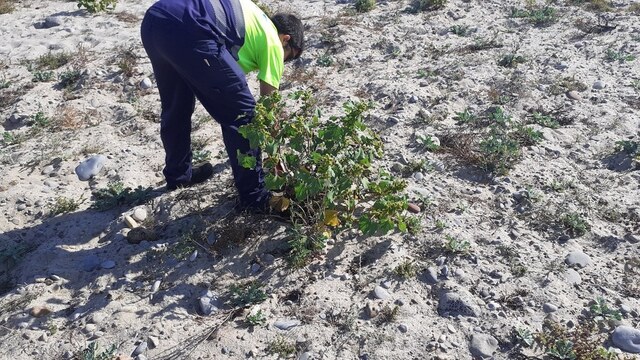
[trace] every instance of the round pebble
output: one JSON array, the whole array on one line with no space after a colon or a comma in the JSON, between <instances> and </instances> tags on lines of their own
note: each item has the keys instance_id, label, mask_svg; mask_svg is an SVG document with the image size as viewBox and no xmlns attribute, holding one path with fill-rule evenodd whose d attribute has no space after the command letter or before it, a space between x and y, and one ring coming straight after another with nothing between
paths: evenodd
<instances>
[{"instance_id":1,"label":"round pebble","mask_svg":"<svg viewBox=\"0 0 640 360\"><path fill-rule=\"evenodd\" d=\"M115 261L111 260L105 260L100 264L101 268L106 269L111 269L115 267L116 265Z\"/></svg>"},{"instance_id":2,"label":"round pebble","mask_svg":"<svg viewBox=\"0 0 640 360\"><path fill-rule=\"evenodd\" d=\"M385 300L389 298L390 296L389 292L381 286L377 285L374 290L374 294L377 299Z\"/></svg>"},{"instance_id":3,"label":"round pebble","mask_svg":"<svg viewBox=\"0 0 640 360\"><path fill-rule=\"evenodd\" d=\"M581 251L575 251L568 254L565 259L565 263L570 266L576 266L581 268L585 267L591 263L591 261L590 257Z\"/></svg>"},{"instance_id":4,"label":"round pebble","mask_svg":"<svg viewBox=\"0 0 640 360\"><path fill-rule=\"evenodd\" d=\"M147 219L148 214L146 209L142 207L140 207L135 209L132 215L133 219L137 221L142 222Z\"/></svg>"},{"instance_id":5,"label":"round pebble","mask_svg":"<svg viewBox=\"0 0 640 360\"><path fill-rule=\"evenodd\" d=\"M144 78L140 83L140 88L144 90L150 89L154 86L149 78Z\"/></svg>"},{"instance_id":6,"label":"round pebble","mask_svg":"<svg viewBox=\"0 0 640 360\"><path fill-rule=\"evenodd\" d=\"M595 81L593 85L593 88L597 90L600 90L605 88L605 83L601 81Z\"/></svg>"},{"instance_id":7,"label":"round pebble","mask_svg":"<svg viewBox=\"0 0 640 360\"><path fill-rule=\"evenodd\" d=\"M86 160L82 162L75 168L75 172L81 181L87 181L93 177L98 174L103 167L106 162L107 158L102 155L95 155Z\"/></svg>"},{"instance_id":8,"label":"round pebble","mask_svg":"<svg viewBox=\"0 0 640 360\"><path fill-rule=\"evenodd\" d=\"M543 304L543 311L546 313L552 313L557 311L558 309L559 308L555 305L550 303L547 303Z\"/></svg>"},{"instance_id":9,"label":"round pebble","mask_svg":"<svg viewBox=\"0 0 640 360\"><path fill-rule=\"evenodd\" d=\"M582 99L581 95L576 91L574 90L570 91L569 90L566 94L567 97L572 100L578 101Z\"/></svg>"},{"instance_id":10,"label":"round pebble","mask_svg":"<svg viewBox=\"0 0 640 360\"><path fill-rule=\"evenodd\" d=\"M612 335L612 340L615 346L624 351L632 353L640 353L640 330L634 328L629 326L621 326L616 327Z\"/></svg>"},{"instance_id":11,"label":"round pebble","mask_svg":"<svg viewBox=\"0 0 640 360\"><path fill-rule=\"evenodd\" d=\"M415 172L417 173L414 173L412 177L417 181L422 181L424 179L424 175L420 172Z\"/></svg>"}]
</instances>

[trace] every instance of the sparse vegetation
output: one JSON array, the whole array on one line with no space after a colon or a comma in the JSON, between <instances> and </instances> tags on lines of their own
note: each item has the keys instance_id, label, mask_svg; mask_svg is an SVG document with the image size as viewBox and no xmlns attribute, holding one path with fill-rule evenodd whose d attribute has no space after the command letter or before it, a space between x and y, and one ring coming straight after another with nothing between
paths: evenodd
<instances>
[{"instance_id":1,"label":"sparse vegetation","mask_svg":"<svg viewBox=\"0 0 640 360\"><path fill-rule=\"evenodd\" d=\"M439 10L445 7L447 0L414 0L411 11L413 12L430 11Z\"/></svg>"},{"instance_id":2,"label":"sparse vegetation","mask_svg":"<svg viewBox=\"0 0 640 360\"><path fill-rule=\"evenodd\" d=\"M238 285L234 284L229 288L230 298L230 302L233 306L240 307L244 307L250 305L259 303L265 301L267 297L266 293L262 289L262 284L258 282L254 281Z\"/></svg>"},{"instance_id":3,"label":"sparse vegetation","mask_svg":"<svg viewBox=\"0 0 640 360\"><path fill-rule=\"evenodd\" d=\"M633 61L637 58L634 55L626 53L622 50L618 51L610 48L606 50L605 56L605 60L609 62L618 62L620 63Z\"/></svg>"},{"instance_id":4,"label":"sparse vegetation","mask_svg":"<svg viewBox=\"0 0 640 360\"><path fill-rule=\"evenodd\" d=\"M291 357L296 352L296 348L294 343L287 340L280 336L273 340L268 343L266 351L270 354L276 354L280 358L285 359Z\"/></svg>"},{"instance_id":5,"label":"sparse vegetation","mask_svg":"<svg viewBox=\"0 0 640 360\"><path fill-rule=\"evenodd\" d=\"M90 13L96 13L106 11L110 11L115 10L116 5L118 0L77 0L77 7L86 9Z\"/></svg>"},{"instance_id":6,"label":"sparse vegetation","mask_svg":"<svg viewBox=\"0 0 640 360\"><path fill-rule=\"evenodd\" d=\"M498 61L498 65L502 67L512 68L516 68L518 64L522 64L526 62L526 59L522 56L514 54L506 54Z\"/></svg>"},{"instance_id":7,"label":"sparse vegetation","mask_svg":"<svg viewBox=\"0 0 640 360\"><path fill-rule=\"evenodd\" d=\"M57 52L59 53L48 52L48 53L40 56L31 64L30 64L33 70L55 70L69 63L73 56L71 53L65 52Z\"/></svg>"},{"instance_id":8,"label":"sparse vegetation","mask_svg":"<svg viewBox=\"0 0 640 360\"><path fill-rule=\"evenodd\" d=\"M590 225L580 214L576 213L567 213L560 218L560 222L563 228L570 236L575 237L579 237L585 235L590 229Z\"/></svg>"},{"instance_id":9,"label":"sparse vegetation","mask_svg":"<svg viewBox=\"0 0 640 360\"><path fill-rule=\"evenodd\" d=\"M404 279L408 279L414 277L416 277L415 276L417 272L416 267L413 261L407 260L404 261L395 267L394 271L394 274L399 277Z\"/></svg>"},{"instance_id":10,"label":"sparse vegetation","mask_svg":"<svg viewBox=\"0 0 640 360\"><path fill-rule=\"evenodd\" d=\"M469 253L471 245L468 241L464 240L460 240L457 238L450 235L445 235L445 242L443 248L446 253L453 255L465 255Z\"/></svg>"},{"instance_id":11,"label":"sparse vegetation","mask_svg":"<svg viewBox=\"0 0 640 360\"><path fill-rule=\"evenodd\" d=\"M357 12L366 12L370 11L375 8L376 4L376 0L355 0L354 5Z\"/></svg>"},{"instance_id":12,"label":"sparse vegetation","mask_svg":"<svg viewBox=\"0 0 640 360\"><path fill-rule=\"evenodd\" d=\"M516 18L524 18L531 23L537 26L547 26L557 21L557 10L550 6L541 6L533 5L526 8L527 9L512 8L511 13L511 17Z\"/></svg>"},{"instance_id":13,"label":"sparse vegetation","mask_svg":"<svg viewBox=\"0 0 640 360\"><path fill-rule=\"evenodd\" d=\"M260 326L265 324L266 322L266 317L263 312L259 308L255 313L247 315L245 319L245 323L249 326Z\"/></svg>"},{"instance_id":14,"label":"sparse vegetation","mask_svg":"<svg viewBox=\"0 0 640 360\"><path fill-rule=\"evenodd\" d=\"M112 345L108 348L104 350L100 351L98 343L95 341L88 344L86 348L76 353L73 360L112 360L116 358L116 353L117 349L116 345Z\"/></svg>"},{"instance_id":15,"label":"sparse vegetation","mask_svg":"<svg viewBox=\"0 0 640 360\"><path fill-rule=\"evenodd\" d=\"M138 58L135 52L135 46L132 45L127 47L123 46L116 49L116 54L112 61L117 66L124 77L129 78L133 76L135 72L138 60Z\"/></svg>"},{"instance_id":16,"label":"sparse vegetation","mask_svg":"<svg viewBox=\"0 0 640 360\"><path fill-rule=\"evenodd\" d=\"M51 216L56 216L56 215L68 213L77 210L84 201L82 197L79 199L72 199L64 197L57 197L54 203L49 205L49 212Z\"/></svg>"},{"instance_id":17,"label":"sparse vegetation","mask_svg":"<svg viewBox=\"0 0 640 360\"><path fill-rule=\"evenodd\" d=\"M152 188L144 188L140 186L134 189L129 187L125 187L123 183L119 182L110 182L105 189L99 189L92 194L94 203L93 203L92 207L101 211L104 211L112 209L116 207L125 205L130 206L141 204L149 198Z\"/></svg>"}]
</instances>

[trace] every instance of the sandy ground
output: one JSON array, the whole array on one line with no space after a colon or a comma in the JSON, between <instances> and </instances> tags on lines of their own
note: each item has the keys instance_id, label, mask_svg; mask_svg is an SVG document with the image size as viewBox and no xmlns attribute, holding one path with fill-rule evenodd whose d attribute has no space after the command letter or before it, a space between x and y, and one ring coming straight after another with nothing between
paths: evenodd
<instances>
[{"instance_id":1,"label":"sandy ground","mask_svg":"<svg viewBox=\"0 0 640 360\"><path fill-rule=\"evenodd\" d=\"M413 12L407 1L380 1L372 11L357 13L350 1L264 1L273 10L297 12L305 20L307 47L301 59L287 66L282 92L310 88L327 114L340 114L341 104L349 99L372 100L377 104L366 119L385 141L385 156L377 165L407 179L409 196L422 204L420 233L365 237L353 231L340 234L303 270L287 266L287 224L265 217L236 214L235 197L219 129L199 105L194 116L194 142L216 167L214 178L199 187L167 193L162 186L163 151L159 136L159 101L150 64L139 39L139 23L151 1L121 1L113 12L93 15L67 1L25 1L16 2L14 11L0 16L0 165L0 359L73 359L92 344L136 359L477 359L557 358L540 349L524 348L515 331L541 332L546 318L574 330L600 324L587 337L621 358L640 358L611 335L627 326L640 354L640 174L637 160L617 146L617 142L640 143L640 37L640 20L632 1L614 1L610 11L590 10L588 1L555 1L556 21L539 27L527 17L513 17L512 7L526 12L525 2L451 0L440 10ZM479 130L461 124L459 112L491 117L499 106L515 122L541 132L541 141L522 148L522 156L506 174L492 174L477 167L459 151L460 142ZM152 188L145 202L98 211L91 193L116 182L131 188ZM267 298L256 307L234 310L232 288L251 281L258 283ZM80 182L73 169L94 155L104 155L105 165L91 181ZM130 244L126 216L135 216L154 240ZM70 62L49 71L39 61L44 55L70 53ZM429 134L440 138L441 151L426 151L415 134ZM590 306L601 297L612 312L598 323ZM417 275L404 278L393 273L400 264L412 263ZM565 224L568 214L589 224L583 233ZM245 317L258 312L266 319L262 325L248 326ZM66 90L60 80L75 74L76 82ZM540 115L554 118L558 126L540 123ZM61 204L77 205L58 215ZM258 86L254 75L249 76L253 90Z\"/></svg>"}]
</instances>

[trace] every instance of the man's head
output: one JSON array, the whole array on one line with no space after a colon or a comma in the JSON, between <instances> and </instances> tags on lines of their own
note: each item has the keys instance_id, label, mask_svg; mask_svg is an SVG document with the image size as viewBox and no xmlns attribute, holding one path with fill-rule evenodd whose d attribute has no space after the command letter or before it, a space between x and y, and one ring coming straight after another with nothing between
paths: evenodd
<instances>
[{"instance_id":1,"label":"man's head","mask_svg":"<svg viewBox=\"0 0 640 360\"><path fill-rule=\"evenodd\" d=\"M277 29L282 42L285 55L285 62L299 58L304 49L304 27L300 19L298 19L295 15L284 13L279 13L270 18Z\"/></svg>"}]
</instances>

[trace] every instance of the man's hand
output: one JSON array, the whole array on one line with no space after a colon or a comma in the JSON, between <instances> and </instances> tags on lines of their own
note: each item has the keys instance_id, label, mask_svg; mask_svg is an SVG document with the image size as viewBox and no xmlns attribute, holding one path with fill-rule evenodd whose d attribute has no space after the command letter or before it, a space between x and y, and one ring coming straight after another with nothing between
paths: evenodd
<instances>
[{"instance_id":1,"label":"man's hand","mask_svg":"<svg viewBox=\"0 0 640 360\"><path fill-rule=\"evenodd\" d=\"M259 81L260 85L260 97L269 95L274 92L278 90L278 89L265 82L261 80Z\"/></svg>"}]
</instances>

